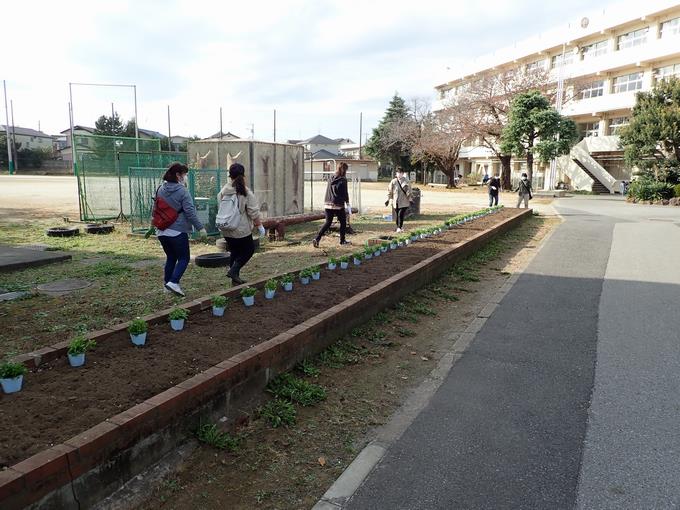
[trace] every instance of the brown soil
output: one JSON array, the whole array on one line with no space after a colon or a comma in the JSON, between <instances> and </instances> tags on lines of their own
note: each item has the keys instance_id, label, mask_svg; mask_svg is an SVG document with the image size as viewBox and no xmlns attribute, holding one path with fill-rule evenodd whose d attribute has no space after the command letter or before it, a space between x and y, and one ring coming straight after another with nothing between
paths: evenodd
<instances>
[{"instance_id":1,"label":"brown soil","mask_svg":"<svg viewBox=\"0 0 680 510\"><path fill-rule=\"evenodd\" d=\"M400 268L406 268L457 242L491 226L515 212L502 211L495 215L477 220L463 227L446 232L441 236L419 242L405 249L395 251L345 271L323 271L321 281L305 286L296 281L294 293L279 291L273 301L265 300L261 292L257 295L255 306L246 310L240 302L231 303L223 318L212 317L209 311L192 314L183 332L172 332L168 324L150 326L145 348L134 348L125 332L104 341L87 356L86 366L76 369L69 367L66 358L45 365L25 378L24 388L20 393L1 396L0 403L0 467L13 464L55 444L62 442L108 418L127 409L204 370L305 320L393 275Z\"/></svg>"}]
</instances>

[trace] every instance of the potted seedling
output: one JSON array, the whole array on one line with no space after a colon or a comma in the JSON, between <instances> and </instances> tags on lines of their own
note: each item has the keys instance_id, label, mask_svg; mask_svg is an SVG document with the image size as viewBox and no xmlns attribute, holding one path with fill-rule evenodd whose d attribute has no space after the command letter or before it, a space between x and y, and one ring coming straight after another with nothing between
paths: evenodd
<instances>
[{"instance_id":1,"label":"potted seedling","mask_svg":"<svg viewBox=\"0 0 680 510\"><path fill-rule=\"evenodd\" d=\"M281 277L281 283L284 290L289 292L293 290L293 286L294 276L293 274L287 274Z\"/></svg>"},{"instance_id":2,"label":"potted seedling","mask_svg":"<svg viewBox=\"0 0 680 510\"><path fill-rule=\"evenodd\" d=\"M327 266L329 270L335 270L337 267L339 260L336 258L331 257L328 262L328 266Z\"/></svg>"},{"instance_id":3,"label":"potted seedling","mask_svg":"<svg viewBox=\"0 0 680 510\"><path fill-rule=\"evenodd\" d=\"M17 392L21 390L23 381L23 377L28 371L26 366L22 363L9 361L6 361L0 364L0 384L2 387L4 393L8 394Z\"/></svg>"},{"instance_id":4,"label":"potted seedling","mask_svg":"<svg viewBox=\"0 0 680 510\"><path fill-rule=\"evenodd\" d=\"M212 314L219 317L223 316L225 312L225 309L228 303L228 298L222 295L218 295L211 298L212 310Z\"/></svg>"},{"instance_id":5,"label":"potted seedling","mask_svg":"<svg viewBox=\"0 0 680 510\"><path fill-rule=\"evenodd\" d=\"M128 331L130 335L131 341L134 345L139 346L145 345L146 339L147 337L148 325L146 321L140 318L135 318L137 319L132 320L128 328Z\"/></svg>"},{"instance_id":6,"label":"potted seedling","mask_svg":"<svg viewBox=\"0 0 680 510\"><path fill-rule=\"evenodd\" d=\"M273 299L275 295L276 290L278 286L278 281L275 279L271 279L266 282L264 286L265 292L265 298L268 299Z\"/></svg>"},{"instance_id":7,"label":"potted seedling","mask_svg":"<svg viewBox=\"0 0 680 510\"><path fill-rule=\"evenodd\" d=\"M362 264L361 263L363 258L363 252L355 252L352 256L354 265L358 266Z\"/></svg>"},{"instance_id":8,"label":"potted seedling","mask_svg":"<svg viewBox=\"0 0 680 510\"><path fill-rule=\"evenodd\" d=\"M398 238L397 239L397 247L400 247L398 248L404 247L405 243L404 241L404 237L402 236Z\"/></svg>"},{"instance_id":9,"label":"potted seedling","mask_svg":"<svg viewBox=\"0 0 680 510\"><path fill-rule=\"evenodd\" d=\"M172 310L169 314L170 323L173 330L178 331L183 330L185 323L185 321L188 317L188 310L179 307Z\"/></svg>"},{"instance_id":10,"label":"potted seedling","mask_svg":"<svg viewBox=\"0 0 680 510\"><path fill-rule=\"evenodd\" d=\"M373 250L373 256L376 257L380 256L382 252L381 249L380 245L376 245L378 244L374 245L373 245L371 249Z\"/></svg>"},{"instance_id":11,"label":"potted seedling","mask_svg":"<svg viewBox=\"0 0 680 510\"><path fill-rule=\"evenodd\" d=\"M310 283L310 281L312 274L310 269L308 268L307 268L302 270L299 274L300 280L303 285L306 285Z\"/></svg>"},{"instance_id":12,"label":"potted seedling","mask_svg":"<svg viewBox=\"0 0 680 510\"><path fill-rule=\"evenodd\" d=\"M348 256L341 256L339 260L341 269L348 269L350 257Z\"/></svg>"},{"instance_id":13,"label":"potted seedling","mask_svg":"<svg viewBox=\"0 0 680 510\"><path fill-rule=\"evenodd\" d=\"M411 242L415 242L418 239L419 235L417 230L416 230L411 233L410 238Z\"/></svg>"},{"instance_id":14,"label":"potted seedling","mask_svg":"<svg viewBox=\"0 0 680 510\"><path fill-rule=\"evenodd\" d=\"M369 247L365 247L363 255L365 260L370 260L373 256L373 249Z\"/></svg>"},{"instance_id":15,"label":"potted seedling","mask_svg":"<svg viewBox=\"0 0 680 510\"><path fill-rule=\"evenodd\" d=\"M320 278L320 267L318 266L314 266L310 268L311 274L313 280L319 280Z\"/></svg>"},{"instance_id":16,"label":"potted seedling","mask_svg":"<svg viewBox=\"0 0 680 510\"><path fill-rule=\"evenodd\" d=\"M380 246L380 249L382 253L384 253L388 251L390 244L388 241L383 241Z\"/></svg>"},{"instance_id":17,"label":"potted seedling","mask_svg":"<svg viewBox=\"0 0 680 510\"><path fill-rule=\"evenodd\" d=\"M96 342L92 339L88 339L83 333L73 338L71 342L70 342L67 354L69 362L72 367L77 367L82 366L85 362L85 352L96 347Z\"/></svg>"},{"instance_id":18,"label":"potted seedling","mask_svg":"<svg viewBox=\"0 0 680 510\"><path fill-rule=\"evenodd\" d=\"M255 296L257 292L255 288L248 286L241 290L240 294L242 298L244 305L248 307L254 305Z\"/></svg>"},{"instance_id":19,"label":"potted seedling","mask_svg":"<svg viewBox=\"0 0 680 510\"><path fill-rule=\"evenodd\" d=\"M396 239L392 239L390 242L390 249L393 250L397 249L397 243Z\"/></svg>"}]
</instances>

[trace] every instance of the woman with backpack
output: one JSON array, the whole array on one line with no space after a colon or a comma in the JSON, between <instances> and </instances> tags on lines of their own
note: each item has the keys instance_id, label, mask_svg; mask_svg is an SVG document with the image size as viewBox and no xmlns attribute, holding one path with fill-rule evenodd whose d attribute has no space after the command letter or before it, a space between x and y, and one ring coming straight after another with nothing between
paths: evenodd
<instances>
[{"instance_id":1,"label":"woman with backpack","mask_svg":"<svg viewBox=\"0 0 680 510\"><path fill-rule=\"evenodd\" d=\"M329 229L335 216L340 223L340 245L351 244L345 239L347 227L347 215L351 213L346 174L348 167L347 163L342 162L337 165L335 174L328 183L325 198L325 222L317 234L312 245L318 249L321 238Z\"/></svg>"},{"instance_id":2,"label":"woman with backpack","mask_svg":"<svg viewBox=\"0 0 680 510\"><path fill-rule=\"evenodd\" d=\"M260 216L260 206L253 192L245 184L245 168L239 163L233 163L229 168L230 181L222 188L217 197L220 207L216 222L224 237L230 252L230 268L226 275L232 280L232 285L240 285L246 282L240 278L240 271L254 254L255 248L252 233L254 226L258 229L261 238L265 233Z\"/></svg>"},{"instance_id":3,"label":"woman with backpack","mask_svg":"<svg viewBox=\"0 0 680 510\"><path fill-rule=\"evenodd\" d=\"M395 178L388 184L388 191L386 206L393 200L393 206L396 224L396 233L403 232L403 226L405 215L412 201L412 192L411 187L402 167L397 167Z\"/></svg>"},{"instance_id":4,"label":"woman with backpack","mask_svg":"<svg viewBox=\"0 0 680 510\"><path fill-rule=\"evenodd\" d=\"M197 230L203 239L207 236L206 230L198 218L191 196L186 187L187 166L178 162L170 164L163 177L163 184L157 189L152 216L152 223L156 228L156 234L166 255L166 260L164 272L164 288L181 297L185 296L179 284L180 280L186 269L190 260L189 235L192 231L192 227Z\"/></svg>"}]
</instances>

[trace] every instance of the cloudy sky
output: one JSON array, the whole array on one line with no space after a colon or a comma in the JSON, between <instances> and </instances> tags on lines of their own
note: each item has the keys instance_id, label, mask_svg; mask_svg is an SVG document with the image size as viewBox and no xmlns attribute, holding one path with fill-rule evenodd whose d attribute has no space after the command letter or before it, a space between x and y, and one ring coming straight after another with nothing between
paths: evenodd
<instances>
[{"instance_id":1,"label":"cloudy sky","mask_svg":"<svg viewBox=\"0 0 680 510\"><path fill-rule=\"evenodd\" d=\"M304 138L320 133L333 137L349 137L359 141L359 112L364 112L364 134L376 125L395 90L405 97L433 98L433 87L466 62L527 37L580 18L594 6L593 1L547 2L536 0L457 2L450 0L426 0L399 2L392 0L335 0L161 1L61 1L3 2L3 51L0 60L0 79L7 79L8 95L13 101L15 125L37 128L52 134L68 128L68 82L136 84L140 126L167 133L167 105L171 110L172 134L207 136L219 130L219 107L223 107L223 130L249 137L252 124L257 139L272 139L274 109L278 110L277 139ZM98 116L111 111L111 102L125 120L133 116L132 89L73 86L75 123L92 126Z\"/></svg>"}]
</instances>

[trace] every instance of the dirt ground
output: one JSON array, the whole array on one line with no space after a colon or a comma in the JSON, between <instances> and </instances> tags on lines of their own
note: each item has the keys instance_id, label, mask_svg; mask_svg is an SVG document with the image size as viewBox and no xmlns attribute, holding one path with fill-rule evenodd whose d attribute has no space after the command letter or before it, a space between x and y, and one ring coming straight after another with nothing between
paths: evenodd
<instances>
[{"instance_id":1,"label":"dirt ground","mask_svg":"<svg viewBox=\"0 0 680 510\"><path fill-rule=\"evenodd\" d=\"M293 426L273 429L255 413L250 421L234 433L240 445L233 451L220 450L201 444L171 473L143 490L143 502L130 503L127 507L146 509L307 509L311 508L371 438L371 431L386 421L405 399L411 389L417 386L451 347L450 336L463 331L511 274L520 271L533 256L538 244L559 221L552 218L534 217L452 268L449 274L358 328L339 344L349 354L342 364L329 366L323 356L312 362L320 371L317 377L305 378L326 388L328 399L313 407L298 407L297 423Z\"/></svg>"}]
</instances>

